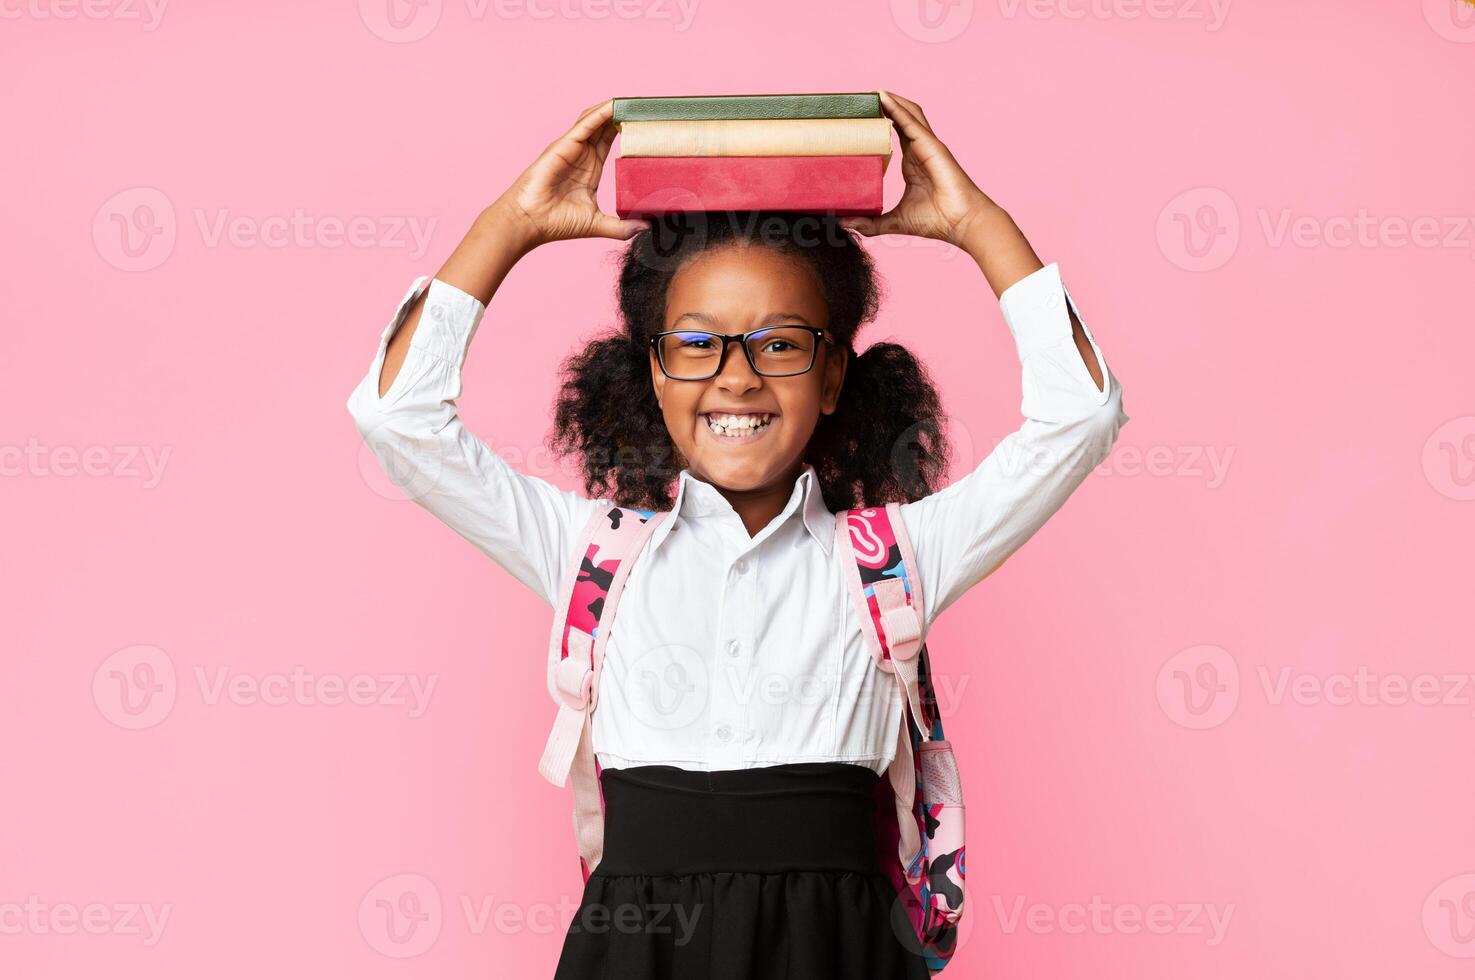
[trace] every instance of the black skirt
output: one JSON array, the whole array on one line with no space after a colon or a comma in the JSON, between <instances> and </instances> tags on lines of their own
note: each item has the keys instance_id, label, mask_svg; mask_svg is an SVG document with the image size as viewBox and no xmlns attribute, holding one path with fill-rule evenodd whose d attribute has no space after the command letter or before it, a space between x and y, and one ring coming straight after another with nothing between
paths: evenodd
<instances>
[{"instance_id":1,"label":"black skirt","mask_svg":"<svg viewBox=\"0 0 1475 980\"><path fill-rule=\"evenodd\" d=\"M826 762L704 772L662 765L602 770L600 778L605 808L605 853L587 882L565 939L554 980L823 980L928 980L931 974L918 954L894 888L881 866L873 820L883 780L869 767Z\"/></svg>"}]
</instances>

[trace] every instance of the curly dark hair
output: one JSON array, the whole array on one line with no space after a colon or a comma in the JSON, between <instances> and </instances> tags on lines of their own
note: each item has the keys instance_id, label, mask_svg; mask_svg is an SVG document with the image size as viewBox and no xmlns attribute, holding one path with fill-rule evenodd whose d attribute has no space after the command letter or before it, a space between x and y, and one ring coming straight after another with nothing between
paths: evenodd
<instances>
[{"instance_id":1,"label":"curly dark hair","mask_svg":"<svg viewBox=\"0 0 1475 980\"><path fill-rule=\"evenodd\" d=\"M667 289L680 265L706 250L738 244L760 244L807 263L821 286L835 340L848 351L849 361L836 412L821 416L803 457L816 471L826 505L833 511L869 504L914 500L933 492L945 468L948 451L938 393L922 363L907 347L889 342L874 343L858 356L853 347L857 332L879 311L881 288L871 258L854 235L828 214L763 211L713 211L670 214L655 220L620 252L617 297L622 324L570 356L561 365L551 450L579 457L587 495L644 510L665 510L674 505L674 482L684 462L669 434L652 386L649 362L650 337L663 329Z\"/></svg>"}]
</instances>

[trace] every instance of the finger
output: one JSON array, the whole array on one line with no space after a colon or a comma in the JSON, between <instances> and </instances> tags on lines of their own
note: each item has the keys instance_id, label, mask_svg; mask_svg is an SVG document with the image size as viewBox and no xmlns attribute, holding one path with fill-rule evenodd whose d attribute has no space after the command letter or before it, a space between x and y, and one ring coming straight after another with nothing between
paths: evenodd
<instances>
[{"instance_id":1,"label":"finger","mask_svg":"<svg viewBox=\"0 0 1475 980\"><path fill-rule=\"evenodd\" d=\"M899 103L918 120L929 133L936 135L919 104L894 92L886 92L886 94Z\"/></svg>"},{"instance_id":2,"label":"finger","mask_svg":"<svg viewBox=\"0 0 1475 980\"><path fill-rule=\"evenodd\" d=\"M584 112L565 136L578 142L584 142L601 127L612 118L614 100L610 99L591 107Z\"/></svg>"},{"instance_id":3,"label":"finger","mask_svg":"<svg viewBox=\"0 0 1475 980\"><path fill-rule=\"evenodd\" d=\"M599 133L595 146L598 164L602 169L618 131L612 124L606 123L605 127Z\"/></svg>"},{"instance_id":4,"label":"finger","mask_svg":"<svg viewBox=\"0 0 1475 980\"><path fill-rule=\"evenodd\" d=\"M628 240L648 227L648 222L643 219L623 219L600 212L595 215L591 232L591 236L623 240Z\"/></svg>"},{"instance_id":5,"label":"finger","mask_svg":"<svg viewBox=\"0 0 1475 980\"><path fill-rule=\"evenodd\" d=\"M892 102L892 119L903 139L903 149L905 153L908 149L908 141L915 145L912 149L917 162L924 165L935 156L940 156L945 159L950 157L950 153L931 131L925 128L915 116L898 102Z\"/></svg>"},{"instance_id":6,"label":"finger","mask_svg":"<svg viewBox=\"0 0 1475 980\"><path fill-rule=\"evenodd\" d=\"M883 89L880 93L883 112L887 118L893 122L893 128L897 135L900 146L904 154L908 152L910 140L899 124L897 117L898 113L897 103Z\"/></svg>"},{"instance_id":7,"label":"finger","mask_svg":"<svg viewBox=\"0 0 1475 980\"><path fill-rule=\"evenodd\" d=\"M896 219L896 209L893 209L879 216L849 216L840 218L839 223L842 227L853 230L865 237L898 233L899 225Z\"/></svg>"},{"instance_id":8,"label":"finger","mask_svg":"<svg viewBox=\"0 0 1475 980\"><path fill-rule=\"evenodd\" d=\"M924 124L914 109L914 105L888 92L882 92L883 100L890 99L891 113L893 120L906 134L909 138L916 139L925 136L935 139L935 135L929 126Z\"/></svg>"}]
</instances>

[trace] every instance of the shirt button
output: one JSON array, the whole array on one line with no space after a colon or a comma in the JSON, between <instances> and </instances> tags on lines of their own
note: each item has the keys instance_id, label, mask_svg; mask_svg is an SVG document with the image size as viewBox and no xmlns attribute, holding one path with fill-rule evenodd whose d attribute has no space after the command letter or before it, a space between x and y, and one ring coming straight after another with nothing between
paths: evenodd
<instances>
[{"instance_id":1,"label":"shirt button","mask_svg":"<svg viewBox=\"0 0 1475 980\"><path fill-rule=\"evenodd\" d=\"M739 654L741 645L739 641L734 639L729 642L728 647L728 655L736 658Z\"/></svg>"},{"instance_id":2,"label":"shirt button","mask_svg":"<svg viewBox=\"0 0 1475 980\"><path fill-rule=\"evenodd\" d=\"M740 575L746 572L748 568L748 562L744 559L739 559L735 565L735 569Z\"/></svg>"},{"instance_id":3,"label":"shirt button","mask_svg":"<svg viewBox=\"0 0 1475 980\"><path fill-rule=\"evenodd\" d=\"M438 321L442 321L444 318L444 310L442 306L438 304L432 306L430 310L432 318Z\"/></svg>"},{"instance_id":4,"label":"shirt button","mask_svg":"<svg viewBox=\"0 0 1475 980\"><path fill-rule=\"evenodd\" d=\"M716 731L716 737L720 740L725 742L731 739L732 731L729 725L722 725Z\"/></svg>"}]
</instances>

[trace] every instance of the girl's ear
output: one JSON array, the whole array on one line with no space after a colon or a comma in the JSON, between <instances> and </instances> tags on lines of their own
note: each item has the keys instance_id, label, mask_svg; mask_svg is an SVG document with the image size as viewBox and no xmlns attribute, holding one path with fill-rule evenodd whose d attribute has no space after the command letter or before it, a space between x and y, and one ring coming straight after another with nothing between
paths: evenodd
<instances>
[{"instance_id":1,"label":"girl's ear","mask_svg":"<svg viewBox=\"0 0 1475 980\"><path fill-rule=\"evenodd\" d=\"M824 369L821 408L822 414L833 414L837 408L840 394L848 368L849 358L849 349L838 347L828 347Z\"/></svg>"},{"instance_id":2,"label":"girl's ear","mask_svg":"<svg viewBox=\"0 0 1475 980\"><path fill-rule=\"evenodd\" d=\"M653 349L649 353L649 363L651 371L653 388L659 405L661 404L666 378L660 368L658 360Z\"/></svg>"}]
</instances>

